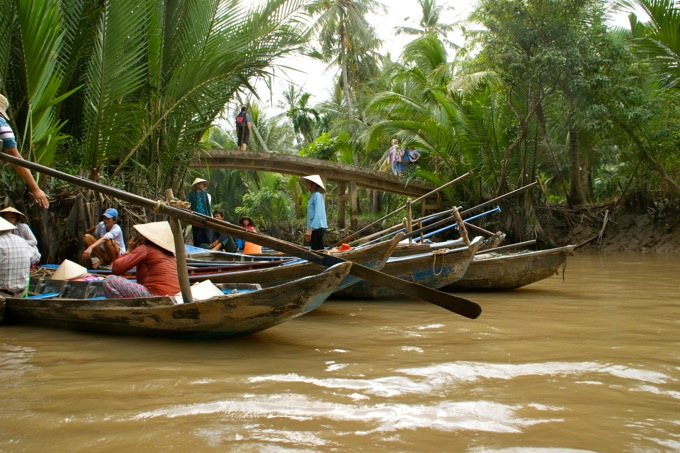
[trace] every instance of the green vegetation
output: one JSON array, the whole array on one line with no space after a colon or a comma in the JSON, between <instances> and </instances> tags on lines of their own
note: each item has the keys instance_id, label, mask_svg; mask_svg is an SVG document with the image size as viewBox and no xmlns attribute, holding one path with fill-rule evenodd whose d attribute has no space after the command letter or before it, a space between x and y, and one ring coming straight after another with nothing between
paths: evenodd
<instances>
[{"instance_id":1,"label":"green vegetation","mask_svg":"<svg viewBox=\"0 0 680 453\"><path fill-rule=\"evenodd\" d=\"M416 147L423 156L413 176L440 185L468 171L473 175L444 192L451 204L472 206L538 179L542 188L510 205L508 228L524 229L520 235L536 234L535 206L549 204L573 208L623 201L632 207L656 212L677 209L680 190L680 10L674 0L620 0L615 8L631 12L629 29L607 26L608 2L600 0L481 0L466 24L442 24L443 1L419 0L422 12L418 28L395 27L395 32L414 37L397 59L379 53L380 43L365 14L382 10L374 0L271 0L263 4L237 1L97 0L0 0L0 23L8 32L0 52L0 91L9 97L11 121L24 157L151 197L161 197L166 187L181 195L194 175L187 171L188 160L202 148L234 148L231 114L240 104L248 104L259 136L251 138L251 149L291 153L377 169L392 137ZM272 232L276 223L304 217L302 192L296 178L208 168L213 197L231 218L246 212ZM320 105L310 105L310 94L291 85L281 106L286 112L270 119L257 100L269 97L253 88L257 80L269 80L280 56L299 54L315 56L337 72L335 94ZM359 215L400 204L399 197L359 191ZM3 173L4 195L26 194L19 179ZM60 182L41 179L40 183L54 200L68 190ZM458 26L467 33L461 48L449 41L449 33ZM224 113L229 128L218 128ZM637 17L634 11L644 11L647 17ZM331 219L334 206L329 197Z\"/></svg>"}]
</instances>

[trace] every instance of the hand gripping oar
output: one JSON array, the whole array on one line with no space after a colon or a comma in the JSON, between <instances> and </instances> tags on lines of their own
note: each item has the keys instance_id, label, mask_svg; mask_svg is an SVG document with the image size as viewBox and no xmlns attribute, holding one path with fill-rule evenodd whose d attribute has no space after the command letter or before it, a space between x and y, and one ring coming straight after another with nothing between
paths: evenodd
<instances>
[{"instance_id":1,"label":"hand gripping oar","mask_svg":"<svg viewBox=\"0 0 680 453\"><path fill-rule=\"evenodd\" d=\"M235 225L190 211L173 207L162 201L155 201L118 189L106 186L84 178L72 175L0 152L0 159L18 165L43 173L79 186L88 188L154 211L165 214L195 226L207 228L286 253L328 267L347 260L338 257L311 251L304 247L259 233L251 232ZM353 262L350 273L355 276L375 284L390 287L404 294L442 307L450 311L472 319L477 318L481 313L481 307L470 300L397 278Z\"/></svg>"}]
</instances>

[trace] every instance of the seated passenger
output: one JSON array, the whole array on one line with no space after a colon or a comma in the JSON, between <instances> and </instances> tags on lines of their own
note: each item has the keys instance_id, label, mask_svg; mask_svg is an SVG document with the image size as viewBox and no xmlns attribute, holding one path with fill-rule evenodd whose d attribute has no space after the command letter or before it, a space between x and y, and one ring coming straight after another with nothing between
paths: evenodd
<instances>
[{"instance_id":1,"label":"seated passenger","mask_svg":"<svg viewBox=\"0 0 680 453\"><path fill-rule=\"evenodd\" d=\"M107 297L114 298L132 298L171 295L177 295L180 291L174 241L170 225L167 221L163 221L132 226L141 236L130 240L128 252L114 261L111 266L112 275L107 277L104 282L104 290ZM136 283L130 280L120 276L128 271L136 266Z\"/></svg>"},{"instance_id":2,"label":"seated passenger","mask_svg":"<svg viewBox=\"0 0 680 453\"><path fill-rule=\"evenodd\" d=\"M250 242L243 242L243 254L261 254L261 246L257 244ZM243 216L238 221L239 225L247 231L256 232L253 220L249 217Z\"/></svg>"},{"instance_id":3,"label":"seated passenger","mask_svg":"<svg viewBox=\"0 0 680 453\"><path fill-rule=\"evenodd\" d=\"M82 257L86 260L92 257L92 265L95 269L103 265L110 265L113 261L126 252L126 248L121 227L117 224L118 216L118 211L113 208L109 208L102 214L102 221L95 226L87 230L83 238L84 243L87 247L84 251Z\"/></svg>"},{"instance_id":4,"label":"seated passenger","mask_svg":"<svg viewBox=\"0 0 680 453\"><path fill-rule=\"evenodd\" d=\"M213 237L218 238L211 243L211 250L231 252L231 253L236 252L237 248L236 244L233 238L229 234L224 233L213 232ZM224 211L218 209L213 212L213 217L218 220L225 220Z\"/></svg>"},{"instance_id":5,"label":"seated passenger","mask_svg":"<svg viewBox=\"0 0 680 453\"><path fill-rule=\"evenodd\" d=\"M37 260L31 264L34 266L38 264L40 260L40 253L38 249L38 241L27 223L27 218L23 213L12 207L6 207L0 211L0 215L15 226L14 234L24 238L29 245L34 248L37 255Z\"/></svg>"},{"instance_id":6,"label":"seated passenger","mask_svg":"<svg viewBox=\"0 0 680 453\"><path fill-rule=\"evenodd\" d=\"M12 233L15 229L15 226L0 216L0 270L0 297L20 297L26 292L29 279L30 267L32 262L39 258L36 250L32 247L22 238Z\"/></svg>"}]
</instances>

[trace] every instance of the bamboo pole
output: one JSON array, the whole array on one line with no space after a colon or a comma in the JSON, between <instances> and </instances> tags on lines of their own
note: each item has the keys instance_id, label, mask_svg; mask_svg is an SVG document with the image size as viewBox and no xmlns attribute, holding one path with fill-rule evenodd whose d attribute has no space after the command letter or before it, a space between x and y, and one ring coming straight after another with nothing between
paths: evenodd
<instances>
[{"instance_id":1,"label":"bamboo pole","mask_svg":"<svg viewBox=\"0 0 680 453\"><path fill-rule=\"evenodd\" d=\"M193 297L191 291L191 286L189 280L186 256L186 251L184 245L182 230L179 220L174 217L169 217L169 222L172 232L175 246L178 276L182 296L184 303L189 303L193 302ZM172 189L165 190L166 202L170 203L173 198L174 198Z\"/></svg>"},{"instance_id":2,"label":"bamboo pole","mask_svg":"<svg viewBox=\"0 0 680 453\"><path fill-rule=\"evenodd\" d=\"M331 246L332 247L339 245L355 237L364 231L368 229L378 223L388 218L393 215L398 213L405 209L406 209L406 205L402 205L402 206L380 218L368 225L340 240ZM470 175L470 172L468 172L443 185L438 187L430 192L412 201L415 203L421 201L432 195L453 184Z\"/></svg>"}]
</instances>

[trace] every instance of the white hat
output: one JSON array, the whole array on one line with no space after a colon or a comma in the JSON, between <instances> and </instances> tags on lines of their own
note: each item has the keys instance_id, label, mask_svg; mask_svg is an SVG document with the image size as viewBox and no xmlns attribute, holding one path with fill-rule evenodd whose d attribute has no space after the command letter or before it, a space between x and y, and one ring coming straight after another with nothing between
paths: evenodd
<instances>
[{"instance_id":1,"label":"white hat","mask_svg":"<svg viewBox=\"0 0 680 453\"><path fill-rule=\"evenodd\" d=\"M78 278L87 275L87 268L80 265L67 259L66 258L57 269L52 276L52 280L70 280Z\"/></svg>"},{"instance_id":2,"label":"white hat","mask_svg":"<svg viewBox=\"0 0 680 453\"><path fill-rule=\"evenodd\" d=\"M321 175L316 174L314 175L303 176L302 178L310 181L314 183L321 188L321 189L324 193L326 191L325 186L320 176Z\"/></svg>"},{"instance_id":3,"label":"white hat","mask_svg":"<svg viewBox=\"0 0 680 453\"><path fill-rule=\"evenodd\" d=\"M207 180L200 178L196 177L192 184L192 187L196 185L197 184L204 182L208 182Z\"/></svg>"},{"instance_id":4,"label":"white hat","mask_svg":"<svg viewBox=\"0 0 680 453\"><path fill-rule=\"evenodd\" d=\"M9 106L9 102L5 96L0 94L0 114L7 119L8 119L7 110Z\"/></svg>"},{"instance_id":5,"label":"white hat","mask_svg":"<svg viewBox=\"0 0 680 453\"><path fill-rule=\"evenodd\" d=\"M148 240L162 248L173 253L174 254L176 252L173 234L170 225L167 221L160 221L162 222L157 222L135 225L132 227Z\"/></svg>"},{"instance_id":6,"label":"white hat","mask_svg":"<svg viewBox=\"0 0 680 453\"><path fill-rule=\"evenodd\" d=\"M2 217L1 215L0 218L0 232L9 231L16 229L16 226Z\"/></svg>"},{"instance_id":7,"label":"white hat","mask_svg":"<svg viewBox=\"0 0 680 453\"><path fill-rule=\"evenodd\" d=\"M0 211L0 215L3 213L13 213L21 217L25 223L27 220L27 218L23 213L16 209L12 207L7 207L1 210Z\"/></svg>"}]
</instances>

